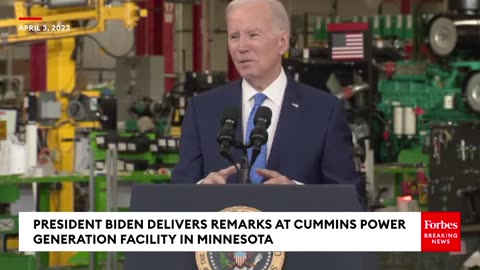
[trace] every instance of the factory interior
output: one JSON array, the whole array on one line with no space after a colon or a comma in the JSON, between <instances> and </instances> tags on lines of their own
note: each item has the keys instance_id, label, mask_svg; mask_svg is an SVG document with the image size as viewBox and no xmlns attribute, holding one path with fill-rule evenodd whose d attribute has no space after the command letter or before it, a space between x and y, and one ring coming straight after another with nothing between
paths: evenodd
<instances>
[{"instance_id":1,"label":"factory interior","mask_svg":"<svg viewBox=\"0 0 480 270\"><path fill-rule=\"evenodd\" d=\"M169 184L172 170L178 161L182 122L190 98L241 78L228 54L225 10L228 0L0 0L0 270L65 269L113 270L122 269L122 253L54 252L23 253L18 251L18 213L24 211L75 212L128 211L131 186L138 183ZM362 179L370 211L460 211L462 218L462 251L455 253L425 253L383 252L378 257L381 270L471 270L480 268L480 52L480 0L281 0L287 10L291 25L290 47L283 58L283 69L296 80L331 94L343 101L352 135L356 167ZM352 60L332 55L332 35L341 28L362 34L365 58Z\"/></svg>"}]
</instances>

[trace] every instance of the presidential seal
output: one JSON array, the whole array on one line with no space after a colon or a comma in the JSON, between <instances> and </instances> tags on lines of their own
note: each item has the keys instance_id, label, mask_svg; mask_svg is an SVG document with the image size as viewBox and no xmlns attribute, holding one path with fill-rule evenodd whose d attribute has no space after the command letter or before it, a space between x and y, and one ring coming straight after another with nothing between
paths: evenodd
<instances>
[{"instance_id":1,"label":"presidential seal","mask_svg":"<svg viewBox=\"0 0 480 270\"><path fill-rule=\"evenodd\" d=\"M280 270L282 269L285 257L285 252L256 252L238 251L236 252L196 252L196 262L199 270ZM236 206L234 207L230 207L222 210L222 212L260 212L257 209L244 206Z\"/></svg>"}]
</instances>

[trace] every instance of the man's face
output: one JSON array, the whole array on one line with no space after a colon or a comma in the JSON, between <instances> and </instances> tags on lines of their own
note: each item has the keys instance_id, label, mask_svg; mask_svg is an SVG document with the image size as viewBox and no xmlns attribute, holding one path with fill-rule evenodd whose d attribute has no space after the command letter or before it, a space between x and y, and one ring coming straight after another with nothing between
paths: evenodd
<instances>
[{"instance_id":1,"label":"man's face","mask_svg":"<svg viewBox=\"0 0 480 270\"><path fill-rule=\"evenodd\" d=\"M273 81L278 75L279 68L281 65L281 59L287 48L288 44L288 36L286 31L276 33L273 25L274 21L271 12L266 4L260 4L248 4L236 7L230 13L227 18L228 42L229 52L238 71L243 78L253 81Z\"/></svg>"}]
</instances>

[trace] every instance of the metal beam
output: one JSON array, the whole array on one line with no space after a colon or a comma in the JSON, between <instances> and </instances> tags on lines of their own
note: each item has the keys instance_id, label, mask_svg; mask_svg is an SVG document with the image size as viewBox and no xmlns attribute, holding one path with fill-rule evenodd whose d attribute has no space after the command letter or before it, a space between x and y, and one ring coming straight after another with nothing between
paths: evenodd
<instances>
[{"instance_id":1,"label":"metal beam","mask_svg":"<svg viewBox=\"0 0 480 270\"><path fill-rule=\"evenodd\" d=\"M164 0L154 2L162 2L163 4L162 37L163 35L162 46L162 51L164 56L165 66L165 73L170 74L175 73L174 64L174 52L175 48L174 44L175 36L174 38L175 28L174 30L175 4L173 3L168 3ZM175 84L177 78L170 78L166 77L165 80L165 92L170 92Z\"/></svg>"},{"instance_id":2,"label":"metal beam","mask_svg":"<svg viewBox=\"0 0 480 270\"><path fill-rule=\"evenodd\" d=\"M411 0L401 0L401 14L406 15L411 14Z\"/></svg>"},{"instance_id":3,"label":"metal beam","mask_svg":"<svg viewBox=\"0 0 480 270\"><path fill-rule=\"evenodd\" d=\"M30 70L35 72L30 72L31 79L30 82L30 89L33 91L46 91L47 89L47 47L46 42L41 42L37 43L31 44L30 49Z\"/></svg>"},{"instance_id":4,"label":"metal beam","mask_svg":"<svg viewBox=\"0 0 480 270\"><path fill-rule=\"evenodd\" d=\"M193 60L193 71L197 72L201 72L203 69L203 57L202 34L202 0L197 4L193 4L193 12L192 27L193 31L192 36Z\"/></svg>"}]
</instances>

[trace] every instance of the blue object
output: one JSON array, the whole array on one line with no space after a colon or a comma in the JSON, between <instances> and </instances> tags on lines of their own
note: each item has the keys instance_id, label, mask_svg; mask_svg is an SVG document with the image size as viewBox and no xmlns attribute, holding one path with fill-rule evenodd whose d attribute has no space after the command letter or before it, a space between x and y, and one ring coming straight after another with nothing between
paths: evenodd
<instances>
[{"instance_id":1,"label":"blue object","mask_svg":"<svg viewBox=\"0 0 480 270\"><path fill-rule=\"evenodd\" d=\"M261 151L254 163L251 167L250 176L251 183L258 184L262 182L263 177L256 172L256 169L262 168L266 168L267 152L266 145L265 143L261 148ZM255 115L258 109L267 97L263 93L259 93L254 96L255 101L254 106L251 111L248 120L247 125L246 140L249 140L251 133L255 126L254 121ZM251 160L252 154L252 148L248 148L248 154L249 160Z\"/></svg>"}]
</instances>

